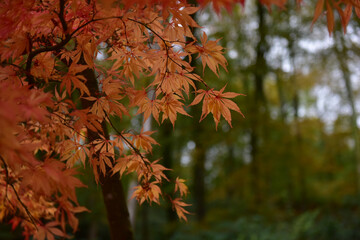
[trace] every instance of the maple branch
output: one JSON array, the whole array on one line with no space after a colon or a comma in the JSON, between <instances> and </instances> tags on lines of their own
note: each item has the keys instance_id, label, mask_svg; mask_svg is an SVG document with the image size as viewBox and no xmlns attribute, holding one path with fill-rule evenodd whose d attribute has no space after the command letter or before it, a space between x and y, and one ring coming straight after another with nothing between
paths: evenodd
<instances>
[{"instance_id":1,"label":"maple branch","mask_svg":"<svg viewBox=\"0 0 360 240\"><path fill-rule=\"evenodd\" d=\"M36 49L30 52L27 59L25 69L28 80L29 86L30 84L33 88L35 84L35 79L33 75L30 74L31 70L31 67L33 59L39 54L44 52L48 52L60 50L63 47L69 42L76 33L91 23L98 21L113 19L122 19L122 17L105 17L107 18L103 18L93 19L83 24L76 29L71 33L70 34L66 34L66 37L59 42L59 43L52 46L48 46ZM67 29L67 25L65 20L64 17L61 17L59 12L59 17L62 24L64 30ZM64 4L66 0L62 0L59 2L64 2ZM60 10L61 12L61 7Z\"/></svg>"},{"instance_id":2,"label":"maple branch","mask_svg":"<svg viewBox=\"0 0 360 240\"><path fill-rule=\"evenodd\" d=\"M59 115L55 112L50 113L56 116L60 119L64 121L63 123L62 121L62 124L72 130L79 135L85 138L88 137L84 135L80 132L76 131L74 127L70 126L67 122L67 119Z\"/></svg>"},{"instance_id":3,"label":"maple branch","mask_svg":"<svg viewBox=\"0 0 360 240\"><path fill-rule=\"evenodd\" d=\"M166 62L166 69L165 73L168 72L167 66L168 62L168 58L169 59L182 69L186 71L188 73L192 75L203 84L207 89L211 89L204 80L199 77L195 74L191 72L182 65L180 64L169 56L169 46L166 44L175 42L177 41L171 41L167 40L162 37L157 33L150 27L149 28L148 24L138 21L134 19L128 18L128 20L132 21L139 24L143 26L149 30L154 34L164 43L167 57ZM165 74L164 77L159 85L160 87L165 78ZM180 41L179 41L180 43L182 42Z\"/></svg>"},{"instance_id":4,"label":"maple branch","mask_svg":"<svg viewBox=\"0 0 360 240\"><path fill-rule=\"evenodd\" d=\"M60 0L60 10L58 14L61 23L65 34L65 38L61 39L59 43L52 46L47 46L40 48L34 50L30 52L26 61L25 70L27 77L29 85L31 85L31 89L35 84L35 80L34 76L30 73L31 71L31 67L33 59L39 54L41 53L55 51L59 50L67 44L76 33L88 25L94 22L105 20L115 19L119 19L124 23L125 36L128 44L129 42L127 36L126 29L126 25L124 21L122 16L114 16L95 19L91 19L91 20L81 25L71 33L67 34L68 27L66 21L64 17L64 12L65 4L67 0ZM166 43L172 43L177 42L181 43L181 41L173 41L167 40L163 38L150 27L145 23L138 21L134 19L128 18L128 20L135 22L144 26L154 34L160 39L162 40L165 46L166 53L167 57L166 62L166 72L168 72L167 66L168 58L178 65L184 68L169 56L169 47ZM203 81L202 78L198 80ZM203 83L207 86L205 82ZM187 72L191 73L190 71ZM30 48L31 50L31 45Z\"/></svg>"},{"instance_id":5,"label":"maple branch","mask_svg":"<svg viewBox=\"0 0 360 240\"><path fill-rule=\"evenodd\" d=\"M123 18L120 18L120 19L122 22L124 26L125 37L127 42L128 45L129 43L129 41L127 35L127 30L125 22L124 22Z\"/></svg>"},{"instance_id":6,"label":"maple branch","mask_svg":"<svg viewBox=\"0 0 360 240\"><path fill-rule=\"evenodd\" d=\"M169 72L168 67L168 59L170 58L169 55L169 46L167 45L167 41L163 38L145 23L138 21L134 19L128 18L128 20L132 21L139 24L143 26L149 30L160 39L163 43L165 47L166 54L165 71L164 76L163 76L161 81L157 88L156 87L155 92L160 88L162 91L163 92L162 85L165 79L167 73ZM161 72L160 73L161 75Z\"/></svg>"},{"instance_id":7,"label":"maple branch","mask_svg":"<svg viewBox=\"0 0 360 240\"><path fill-rule=\"evenodd\" d=\"M186 43L186 42L178 40L167 40L162 37L157 33L150 27L149 28L149 24L153 23L157 18L158 18L160 17L156 17L155 19L148 23L144 23L137 20L136 19L128 18L127 19L134 22L139 24L142 25L153 33L165 43L167 42L170 43Z\"/></svg>"},{"instance_id":8,"label":"maple branch","mask_svg":"<svg viewBox=\"0 0 360 240\"><path fill-rule=\"evenodd\" d=\"M2 156L0 154L0 157L2 161L4 164L5 170L4 168L5 174L6 186L5 193L4 203L7 198L8 200L11 204L12 206L12 204L8 198L8 193L7 195L8 191L9 179L9 175L7 167L7 165L6 165L4 160Z\"/></svg>"},{"instance_id":9,"label":"maple branch","mask_svg":"<svg viewBox=\"0 0 360 240\"><path fill-rule=\"evenodd\" d=\"M124 137L122 133L115 127L107 113L105 111L106 118L110 124L111 126L115 131L128 145L137 155L139 155L146 165L147 164L149 163L146 163L145 158L140 151L140 150L135 147L128 139Z\"/></svg>"},{"instance_id":10,"label":"maple branch","mask_svg":"<svg viewBox=\"0 0 360 240\"><path fill-rule=\"evenodd\" d=\"M151 164L147 162L145 158L142 154L139 149L134 146L128 139L124 137L122 133L115 127L107 113L105 113L106 117L106 118L112 127L115 131L127 144L142 160L149 172L150 173L152 172L151 165Z\"/></svg>"},{"instance_id":11,"label":"maple branch","mask_svg":"<svg viewBox=\"0 0 360 240\"><path fill-rule=\"evenodd\" d=\"M62 25L63 30L64 32L66 36L67 34L68 26L65 19L64 14L65 5L67 0L60 0L59 4L60 6L60 10L58 14L60 21Z\"/></svg>"},{"instance_id":12,"label":"maple branch","mask_svg":"<svg viewBox=\"0 0 360 240\"><path fill-rule=\"evenodd\" d=\"M1 62L0 65L3 66L10 66L15 67L19 70L17 72L16 70L16 75L18 78L22 86L24 86L24 84L20 76L18 76L18 72L21 72L26 74L26 71L21 67L15 64L7 62L3 61L5 62Z\"/></svg>"},{"instance_id":13,"label":"maple branch","mask_svg":"<svg viewBox=\"0 0 360 240\"><path fill-rule=\"evenodd\" d=\"M70 34L71 35L67 35L66 38L61 40L61 42L55 45L41 48L39 48L35 50L30 52L26 62L26 66L25 69L27 76L29 85L33 86L34 88L35 80L34 76L30 74L31 70L32 60L39 54L45 52L49 52L59 50L67 44L71 39L72 35Z\"/></svg>"},{"instance_id":14,"label":"maple branch","mask_svg":"<svg viewBox=\"0 0 360 240\"><path fill-rule=\"evenodd\" d=\"M7 189L8 185L10 185L14 192L17 199L24 209L29 218L31 222L37 230L38 230L37 226L35 222L36 220L32 215L27 207L23 202L18 194L18 193L14 186L10 181L9 173L7 164L6 163L3 157L0 154L0 159L2 162L4 166L5 174L6 184L7 182L6 189L6 195L7 193ZM12 206L11 201L8 200Z\"/></svg>"}]
</instances>

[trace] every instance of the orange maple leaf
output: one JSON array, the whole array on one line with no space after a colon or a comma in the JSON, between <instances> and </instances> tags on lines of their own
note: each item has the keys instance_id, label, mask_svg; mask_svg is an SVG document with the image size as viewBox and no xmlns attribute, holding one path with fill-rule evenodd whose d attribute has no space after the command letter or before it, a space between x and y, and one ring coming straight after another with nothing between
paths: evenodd
<instances>
[{"instance_id":1,"label":"orange maple leaf","mask_svg":"<svg viewBox=\"0 0 360 240\"><path fill-rule=\"evenodd\" d=\"M195 54L198 53L198 58L201 57L201 59L203 67L203 71L205 70L206 64L218 77L219 65L221 65L227 72L226 66L227 62L224 56L223 55L223 49L224 48L219 45L218 46L219 39L215 41L208 41L208 37L204 31L203 34L201 38L201 42L202 46L196 45L193 44L193 43L186 46L185 50L191 54Z\"/></svg>"},{"instance_id":2,"label":"orange maple leaf","mask_svg":"<svg viewBox=\"0 0 360 240\"><path fill-rule=\"evenodd\" d=\"M184 184L185 180L184 179L180 179L178 176L175 181L175 187L174 191L175 193L178 189L180 193L180 196L186 196L188 192L189 191L187 186Z\"/></svg>"},{"instance_id":3,"label":"orange maple leaf","mask_svg":"<svg viewBox=\"0 0 360 240\"><path fill-rule=\"evenodd\" d=\"M146 132L141 131L141 133L137 135L133 134L131 134L133 145L138 149L142 149L146 152L152 152L152 145L160 145L149 135L151 135L156 131L144 131Z\"/></svg>"},{"instance_id":4,"label":"orange maple leaf","mask_svg":"<svg viewBox=\"0 0 360 240\"><path fill-rule=\"evenodd\" d=\"M185 219L183 220L187 221L187 218L185 214L189 214L191 213L184 209L184 207L189 206L192 204L187 204L183 202L181 198L177 198L172 200L171 199L172 207L175 209L177 214L180 219Z\"/></svg>"},{"instance_id":5,"label":"orange maple leaf","mask_svg":"<svg viewBox=\"0 0 360 240\"><path fill-rule=\"evenodd\" d=\"M190 106L198 104L203 98L202 114L200 120L201 121L210 113L212 113L217 128L221 115L222 115L232 128L231 121L231 114L230 110L233 110L239 113L244 117L244 116L238 106L232 101L227 98L232 98L245 94L240 94L231 92L227 92L223 93L225 86L219 91L212 89L206 91L202 89L196 91L198 94L190 105Z\"/></svg>"},{"instance_id":6,"label":"orange maple leaf","mask_svg":"<svg viewBox=\"0 0 360 240\"><path fill-rule=\"evenodd\" d=\"M184 110L183 106L184 104L178 100L181 99L176 95L169 94L171 95L167 95L162 99L161 103L163 115L162 116L162 122L166 119L170 118L169 119L173 126L175 125L175 121L177 117L177 113L184 114L182 115L191 116Z\"/></svg>"},{"instance_id":7,"label":"orange maple leaf","mask_svg":"<svg viewBox=\"0 0 360 240\"><path fill-rule=\"evenodd\" d=\"M38 229L36 233L34 234L34 238L40 240L44 240L46 239L51 240L55 240L55 236L64 237L68 237L66 234L56 227L59 223L55 221L47 223L43 226L38 225L37 227Z\"/></svg>"},{"instance_id":8,"label":"orange maple leaf","mask_svg":"<svg viewBox=\"0 0 360 240\"><path fill-rule=\"evenodd\" d=\"M155 202L160 205L159 198L161 194L161 190L159 186L155 184L157 183L155 182L150 182L152 183L147 183L142 186L141 185L134 187L135 190L132 196L132 198L136 198L139 202L141 205L146 199L149 203L154 202Z\"/></svg>"},{"instance_id":9,"label":"orange maple leaf","mask_svg":"<svg viewBox=\"0 0 360 240\"><path fill-rule=\"evenodd\" d=\"M160 100L156 99L152 100L146 97L145 100L140 102L140 106L137 112L137 114L143 113L144 114L143 119L144 122L152 115L155 120L159 123L159 115L161 107L161 105Z\"/></svg>"},{"instance_id":10,"label":"orange maple leaf","mask_svg":"<svg viewBox=\"0 0 360 240\"><path fill-rule=\"evenodd\" d=\"M84 76L78 74L84 71L88 67L84 65L79 65L74 63L69 66L67 73L61 78L61 88L65 87L65 88L69 95L71 94L73 90L72 89L73 87L80 90L81 96L85 92L86 94L90 96L89 90L88 89L85 84L86 80Z\"/></svg>"}]
</instances>

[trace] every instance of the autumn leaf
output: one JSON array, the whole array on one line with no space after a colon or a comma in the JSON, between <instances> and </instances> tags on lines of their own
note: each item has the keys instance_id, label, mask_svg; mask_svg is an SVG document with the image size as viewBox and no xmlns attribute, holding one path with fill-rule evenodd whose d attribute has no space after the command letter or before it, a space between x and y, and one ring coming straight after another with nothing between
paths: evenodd
<instances>
[{"instance_id":1,"label":"autumn leaf","mask_svg":"<svg viewBox=\"0 0 360 240\"><path fill-rule=\"evenodd\" d=\"M324 5L325 0L318 0L318 1L315 8L314 16L312 21L311 28L312 28L314 24L320 16L321 15L323 11Z\"/></svg>"},{"instance_id":2,"label":"autumn leaf","mask_svg":"<svg viewBox=\"0 0 360 240\"><path fill-rule=\"evenodd\" d=\"M226 65L227 61L223 55L223 48L219 45L218 44L219 40L213 41L209 41L205 32L203 32L203 34L201 38L201 42L202 46L197 45L193 44L190 44L184 49L191 54L195 54L198 53L198 57L202 57L201 58L203 69L203 73L205 69L205 66L208 66L218 77L219 65L222 66L226 71Z\"/></svg>"},{"instance_id":3,"label":"autumn leaf","mask_svg":"<svg viewBox=\"0 0 360 240\"><path fill-rule=\"evenodd\" d=\"M171 199L172 206L175 210L179 218L179 219L183 219L183 220L187 221L187 219L186 214L190 214L191 213L184 209L184 207L189 206L191 205L183 202L181 198L176 198L172 200Z\"/></svg>"},{"instance_id":4,"label":"autumn leaf","mask_svg":"<svg viewBox=\"0 0 360 240\"><path fill-rule=\"evenodd\" d=\"M143 102L140 102L140 106L137 112L137 114L143 113L144 115L143 120L144 122L152 115L155 120L159 123L159 117L160 111L162 107L161 105L161 101L157 99L151 100L150 99L146 97Z\"/></svg>"},{"instance_id":5,"label":"autumn leaf","mask_svg":"<svg viewBox=\"0 0 360 240\"><path fill-rule=\"evenodd\" d=\"M162 179L169 181L169 180L163 172L171 169L166 168L162 165L158 163L159 161L160 160L156 160L152 162L151 161L150 167L152 171L152 174L154 177L158 182L162 182Z\"/></svg>"},{"instance_id":6,"label":"autumn leaf","mask_svg":"<svg viewBox=\"0 0 360 240\"><path fill-rule=\"evenodd\" d=\"M342 18L342 24L344 31L345 34L346 32L346 28L350 20L351 19L353 6L349 3L345 5L347 6L346 7L344 11L344 16Z\"/></svg>"},{"instance_id":7,"label":"autumn leaf","mask_svg":"<svg viewBox=\"0 0 360 240\"><path fill-rule=\"evenodd\" d=\"M177 113L179 113L183 115L190 116L184 109L183 106L184 104L178 100L180 99L178 96L174 95L167 95L162 99L161 103L163 115L162 116L162 123L165 119L169 119L170 121L173 125L174 126L177 117Z\"/></svg>"},{"instance_id":8,"label":"autumn leaf","mask_svg":"<svg viewBox=\"0 0 360 240\"><path fill-rule=\"evenodd\" d=\"M34 61L34 65L32 69L31 70L31 75L32 73L35 77L42 78L46 81L50 78L55 66L55 62L52 57L51 54L47 53L45 53L37 56Z\"/></svg>"},{"instance_id":9,"label":"autumn leaf","mask_svg":"<svg viewBox=\"0 0 360 240\"><path fill-rule=\"evenodd\" d=\"M86 93L88 95L90 95L89 91L85 84L86 80L83 76L78 74L80 73L86 69L87 67L83 65L79 65L75 63L71 64L66 74L61 78L61 82L60 87L63 88L64 86L68 94L72 93L74 89L72 88L79 89L81 93L81 94Z\"/></svg>"},{"instance_id":10,"label":"autumn leaf","mask_svg":"<svg viewBox=\"0 0 360 240\"><path fill-rule=\"evenodd\" d=\"M152 153L152 145L160 145L151 137L150 136L156 131L144 131L146 132L141 131L140 134L124 134L124 136L130 137L132 142L136 148L140 150L145 150L143 151Z\"/></svg>"},{"instance_id":11,"label":"autumn leaf","mask_svg":"<svg viewBox=\"0 0 360 240\"><path fill-rule=\"evenodd\" d=\"M327 24L329 35L331 36L332 31L333 33L334 25L334 17L333 10L331 6L327 0L326 5L327 10L326 12L327 20Z\"/></svg>"},{"instance_id":12,"label":"autumn leaf","mask_svg":"<svg viewBox=\"0 0 360 240\"><path fill-rule=\"evenodd\" d=\"M90 154L87 146L79 144L71 140L67 140L66 142L65 140L62 149L63 152L61 160L66 161L66 166L69 168L73 167L79 160L85 167L85 165L86 157Z\"/></svg>"},{"instance_id":13,"label":"autumn leaf","mask_svg":"<svg viewBox=\"0 0 360 240\"><path fill-rule=\"evenodd\" d=\"M179 190L181 198L182 196L186 196L188 192L188 187L184 184L185 180L184 179L180 179L178 176L175 181L175 187L174 192L178 191Z\"/></svg>"},{"instance_id":14,"label":"autumn leaf","mask_svg":"<svg viewBox=\"0 0 360 240\"><path fill-rule=\"evenodd\" d=\"M46 224L43 226L38 225L37 228L38 229L34 235L34 238L40 240L44 240L46 239L51 240L55 240L55 236L62 237L68 237L66 234L56 227L57 226L60 224L58 223L54 221L55 222L50 222Z\"/></svg>"},{"instance_id":15,"label":"autumn leaf","mask_svg":"<svg viewBox=\"0 0 360 240\"><path fill-rule=\"evenodd\" d=\"M157 184L153 182L150 183L147 183L143 186L137 186L133 188L135 189L132 195L132 198L136 198L139 202L141 205L144 201L148 201L151 205L151 202L154 202L160 205L159 198L161 194L161 190Z\"/></svg>"},{"instance_id":16,"label":"autumn leaf","mask_svg":"<svg viewBox=\"0 0 360 240\"><path fill-rule=\"evenodd\" d=\"M231 114L230 109L239 113L244 117L238 106L232 101L228 98L233 98L244 94L240 94L231 92L224 92L226 85L219 91L212 89L206 91L201 89L197 91L197 95L193 101L190 106L198 104L202 99L203 101L202 112L200 121L204 119L209 113L212 113L217 128L221 116L223 116L231 127Z\"/></svg>"},{"instance_id":17,"label":"autumn leaf","mask_svg":"<svg viewBox=\"0 0 360 240\"><path fill-rule=\"evenodd\" d=\"M224 8L230 13L235 3L240 3L243 7L245 3L245 0L235 0L237 1L229 0L199 0L200 5L205 6L210 3L214 4L213 5L213 7L216 13L219 14L222 8Z\"/></svg>"}]
</instances>

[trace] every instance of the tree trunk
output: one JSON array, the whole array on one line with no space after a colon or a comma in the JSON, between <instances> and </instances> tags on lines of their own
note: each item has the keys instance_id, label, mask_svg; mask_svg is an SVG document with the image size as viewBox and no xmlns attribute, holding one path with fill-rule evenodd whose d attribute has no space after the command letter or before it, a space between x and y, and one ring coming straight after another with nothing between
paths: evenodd
<instances>
[{"instance_id":1,"label":"tree trunk","mask_svg":"<svg viewBox=\"0 0 360 240\"><path fill-rule=\"evenodd\" d=\"M131 225L129 219L129 215L127 207L126 199L123 187L120 178L119 174L112 175L108 168L107 174L104 176L100 173L100 182L102 189L102 193L104 201L106 208L110 231L110 235L112 240L133 240L133 235ZM82 74L87 80L86 84L92 96L96 96L99 91L98 84L94 71L89 68L82 72ZM99 134L88 129L88 141L93 141L99 138ZM90 107L92 103L82 98L82 106L84 109ZM105 122L103 122L102 126L106 138L109 139L109 136L106 127Z\"/></svg>"},{"instance_id":2,"label":"tree trunk","mask_svg":"<svg viewBox=\"0 0 360 240\"><path fill-rule=\"evenodd\" d=\"M141 240L148 240L149 238L149 219L148 215L149 207L147 203L146 202L142 204L141 209Z\"/></svg>"},{"instance_id":3,"label":"tree trunk","mask_svg":"<svg viewBox=\"0 0 360 240\"><path fill-rule=\"evenodd\" d=\"M299 120L299 96L298 94L296 77L293 74L292 78L293 88L294 93L292 101L293 105L294 112L295 134L295 142L293 152L294 152L297 166L296 168L298 177L300 197L301 201L303 204L307 202L307 198L306 167L306 163L304 162L303 151L303 137L301 133L300 125ZM295 66L294 63L293 66Z\"/></svg>"},{"instance_id":4,"label":"tree trunk","mask_svg":"<svg viewBox=\"0 0 360 240\"><path fill-rule=\"evenodd\" d=\"M193 156L194 162L193 177L194 185L193 192L195 203L196 218L200 223L204 218L206 213L205 202L205 164L206 152L204 148L203 144L197 136L194 140L194 141L196 145ZM193 132L196 133L196 131L201 131L198 129Z\"/></svg>"},{"instance_id":5,"label":"tree trunk","mask_svg":"<svg viewBox=\"0 0 360 240\"><path fill-rule=\"evenodd\" d=\"M335 44L335 50L336 56L340 66L340 70L342 74L346 89L347 98L351 109L351 120L350 124L354 142L354 162L355 170L356 186L357 194L360 194L360 142L359 129L357 125L357 113L355 105L355 102L353 94L352 85L350 77L350 71L348 67L347 62L348 58L346 49L344 42L344 37L338 35L334 38L338 41Z\"/></svg>"},{"instance_id":6,"label":"tree trunk","mask_svg":"<svg viewBox=\"0 0 360 240\"><path fill-rule=\"evenodd\" d=\"M204 141L203 136L204 129L202 124L199 123L199 119L201 118L201 113L202 111L200 105L195 105L197 106L192 106L190 115L193 117L191 137L195 144L195 148L192 155L193 167L193 180L192 193L194 197L194 201L195 213L197 221L200 222L204 219L206 214L205 187L205 172L206 150L203 141ZM197 1L193 0L189 0L188 3L197 6ZM196 16L194 14L190 16L197 22ZM198 90L199 88L199 84L197 81L195 84ZM191 63L192 67L196 64L194 60ZM193 31L194 36L195 35L196 31ZM192 39L186 39L190 41Z\"/></svg>"},{"instance_id":7,"label":"tree trunk","mask_svg":"<svg viewBox=\"0 0 360 240\"><path fill-rule=\"evenodd\" d=\"M161 137L162 141L159 143L162 147L162 156L164 168L165 167L169 169L174 169L174 141L174 133L172 124L168 121L164 122L160 130ZM175 229L173 229L174 223L177 219L176 213L172 208L170 201L166 204L167 224L168 222L170 227L165 232L166 238L170 238L173 233ZM172 195L174 190L173 188L173 184L175 181L174 176L172 171L167 171L166 174L170 182L164 182L164 188L166 194Z\"/></svg>"},{"instance_id":8,"label":"tree trunk","mask_svg":"<svg viewBox=\"0 0 360 240\"><path fill-rule=\"evenodd\" d=\"M194 197L194 201L195 213L197 221L200 222L204 219L206 213L206 209L205 204L206 206L205 195L205 172L206 150L204 144L204 135L201 133L204 133L204 129L203 125L199 121L201 113L201 106L197 105L196 106L192 106L190 115L193 116L192 129L192 138L195 144L195 148L192 155L193 165L193 186L192 193Z\"/></svg>"},{"instance_id":9,"label":"tree trunk","mask_svg":"<svg viewBox=\"0 0 360 240\"><path fill-rule=\"evenodd\" d=\"M255 205L259 203L263 197L263 191L261 182L263 177L260 169L259 148L260 140L263 127L259 122L263 120L262 125L267 118L263 118L267 115L267 103L264 90L264 77L268 70L265 55L268 50L268 46L265 39L266 33L265 14L264 9L260 2L257 3L258 25L258 32L259 40L256 46L256 58L255 63L253 67L254 75L255 87L253 95L253 100L251 104L251 112L252 112L250 141L251 149L251 162L250 166L251 180L251 186L253 190L254 194L254 201Z\"/></svg>"}]
</instances>

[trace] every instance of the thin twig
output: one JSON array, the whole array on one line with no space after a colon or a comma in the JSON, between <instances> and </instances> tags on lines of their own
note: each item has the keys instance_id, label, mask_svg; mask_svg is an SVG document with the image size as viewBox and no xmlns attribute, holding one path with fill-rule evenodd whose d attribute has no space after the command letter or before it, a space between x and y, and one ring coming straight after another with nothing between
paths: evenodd
<instances>
[{"instance_id":1,"label":"thin twig","mask_svg":"<svg viewBox=\"0 0 360 240\"><path fill-rule=\"evenodd\" d=\"M36 229L37 230L38 230L37 226L35 222L36 220L32 215L27 207L22 201L17 191L14 186L10 181L9 176L8 167L5 161L1 155L0 158L2 162L3 162L6 176L6 180L7 184L9 184L13 190L17 199L24 209L30 220Z\"/></svg>"},{"instance_id":2,"label":"thin twig","mask_svg":"<svg viewBox=\"0 0 360 240\"><path fill-rule=\"evenodd\" d=\"M140 156L144 163L151 172L150 166L150 163L147 162L145 157L142 154L139 149L134 146L119 130L115 127L107 113L105 113L107 119L111 126L115 131L126 143L138 156Z\"/></svg>"}]
</instances>

